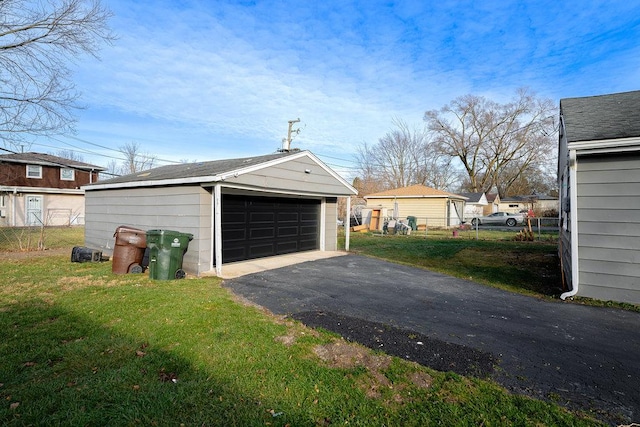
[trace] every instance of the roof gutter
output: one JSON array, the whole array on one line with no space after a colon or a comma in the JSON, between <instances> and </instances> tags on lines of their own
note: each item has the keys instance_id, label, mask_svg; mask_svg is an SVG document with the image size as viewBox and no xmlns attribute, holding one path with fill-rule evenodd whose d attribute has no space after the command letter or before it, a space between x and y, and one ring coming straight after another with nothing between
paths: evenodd
<instances>
[{"instance_id":1,"label":"roof gutter","mask_svg":"<svg viewBox=\"0 0 640 427\"><path fill-rule=\"evenodd\" d=\"M573 149L569 151L569 179L572 186L572 191L570 191L570 221L571 261L571 290L560 295L561 300L575 296L578 292L579 286L579 264L578 241L578 224L577 201L577 151Z\"/></svg>"}]
</instances>

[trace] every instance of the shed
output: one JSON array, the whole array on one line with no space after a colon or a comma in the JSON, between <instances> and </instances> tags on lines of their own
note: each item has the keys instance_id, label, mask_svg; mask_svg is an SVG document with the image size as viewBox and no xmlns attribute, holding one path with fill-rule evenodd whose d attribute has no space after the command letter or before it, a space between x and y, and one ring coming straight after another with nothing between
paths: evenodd
<instances>
[{"instance_id":1,"label":"shed","mask_svg":"<svg viewBox=\"0 0 640 427\"><path fill-rule=\"evenodd\" d=\"M523 212L533 210L537 216L543 216L544 213L549 212L558 212L558 198L542 194L530 194L528 195L518 195L505 197L499 201L499 210L501 211L513 213Z\"/></svg>"},{"instance_id":2,"label":"shed","mask_svg":"<svg viewBox=\"0 0 640 427\"><path fill-rule=\"evenodd\" d=\"M469 219L483 215L484 209L488 204L488 200L484 192L475 192L473 193L460 193L460 195L467 198L464 210L464 218L465 220Z\"/></svg>"},{"instance_id":3,"label":"shed","mask_svg":"<svg viewBox=\"0 0 640 427\"><path fill-rule=\"evenodd\" d=\"M486 193L485 195L488 203L483 209L483 215L488 215L495 212L499 211L500 199L499 194L497 193Z\"/></svg>"},{"instance_id":4,"label":"shed","mask_svg":"<svg viewBox=\"0 0 640 427\"><path fill-rule=\"evenodd\" d=\"M388 213L388 216L405 218L409 216L416 216L418 226L439 227L457 226L462 223L464 216L464 205L467 198L463 196L432 188L422 185L414 185L371 194L364 196L368 208ZM396 205L399 212L394 212ZM381 222L378 227L383 227Z\"/></svg>"},{"instance_id":5,"label":"shed","mask_svg":"<svg viewBox=\"0 0 640 427\"><path fill-rule=\"evenodd\" d=\"M639 304L640 300L640 90L606 95L564 99L560 100L560 117L558 171L560 194L560 231L559 248L564 276L568 291L562 294L563 299L576 295Z\"/></svg>"},{"instance_id":6,"label":"shed","mask_svg":"<svg viewBox=\"0 0 640 427\"><path fill-rule=\"evenodd\" d=\"M358 192L335 172L309 151L294 151L254 157L164 166L116 178L85 187L86 203L85 245L101 249L109 255L113 247L113 235L116 228L122 224L146 230L165 229L194 234L184 259L183 268L188 273L198 275L209 273L222 274L222 266L226 263L312 250L337 251L337 199L345 196L349 208L349 197ZM348 233L346 244L348 250Z\"/></svg>"}]
</instances>

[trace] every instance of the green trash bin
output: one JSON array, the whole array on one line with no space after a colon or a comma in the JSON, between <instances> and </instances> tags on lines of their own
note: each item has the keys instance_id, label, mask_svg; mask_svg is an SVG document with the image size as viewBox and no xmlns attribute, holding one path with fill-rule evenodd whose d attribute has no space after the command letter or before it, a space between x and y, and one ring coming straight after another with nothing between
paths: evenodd
<instances>
[{"instance_id":1,"label":"green trash bin","mask_svg":"<svg viewBox=\"0 0 640 427\"><path fill-rule=\"evenodd\" d=\"M192 234L168 230L149 230L146 234L147 247L149 248L149 278L157 280L166 280L181 279L185 277L185 273L182 269L183 257L188 248L189 243L193 238Z\"/></svg>"},{"instance_id":2,"label":"green trash bin","mask_svg":"<svg viewBox=\"0 0 640 427\"><path fill-rule=\"evenodd\" d=\"M417 218L414 216L407 216L408 224L411 228L412 231L416 231L417 229Z\"/></svg>"}]
</instances>

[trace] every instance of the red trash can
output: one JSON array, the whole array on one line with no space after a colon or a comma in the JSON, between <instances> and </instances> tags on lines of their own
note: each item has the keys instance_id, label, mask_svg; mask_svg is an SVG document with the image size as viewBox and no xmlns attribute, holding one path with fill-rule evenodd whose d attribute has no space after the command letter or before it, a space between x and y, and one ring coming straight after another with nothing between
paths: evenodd
<instances>
[{"instance_id":1,"label":"red trash can","mask_svg":"<svg viewBox=\"0 0 640 427\"><path fill-rule=\"evenodd\" d=\"M112 259L112 272L116 274L139 273L143 273L142 262L146 246L146 231L122 225L117 228L114 234L115 240L115 244Z\"/></svg>"}]
</instances>

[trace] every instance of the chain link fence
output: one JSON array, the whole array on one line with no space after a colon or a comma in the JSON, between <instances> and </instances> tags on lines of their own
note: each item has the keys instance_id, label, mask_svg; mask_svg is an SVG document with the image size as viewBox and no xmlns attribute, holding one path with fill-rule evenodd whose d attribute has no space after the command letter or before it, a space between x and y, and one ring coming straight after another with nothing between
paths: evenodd
<instances>
[{"instance_id":1,"label":"chain link fence","mask_svg":"<svg viewBox=\"0 0 640 427\"><path fill-rule=\"evenodd\" d=\"M26 227L0 227L0 252L19 252L40 251L52 249L71 248L75 246L82 246L84 241L84 226L28 226Z\"/></svg>"},{"instance_id":2,"label":"chain link fence","mask_svg":"<svg viewBox=\"0 0 640 427\"><path fill-rule=\"evenodd\" d=\"M524 222L519 223L514 226L500 225L473 225L469 222L462 222L455 218L419 217L410 217L397 219L392 217L375 218L375 223L362 224L361 220L351 221L352 232L367 231L379 236L392 235L406 235L427 237L460 237L472 239L481 239L488 233L504 233L506 239L511 237L515 240L544 240L557 237L558 229L558 218L552 217L539 217L525 218Z\"/></svg>"}]
</instances>

